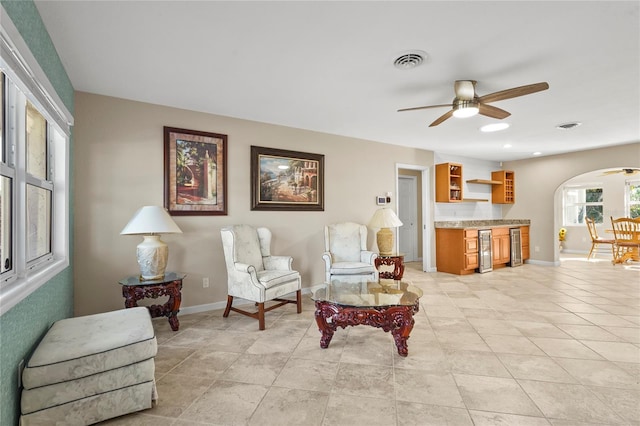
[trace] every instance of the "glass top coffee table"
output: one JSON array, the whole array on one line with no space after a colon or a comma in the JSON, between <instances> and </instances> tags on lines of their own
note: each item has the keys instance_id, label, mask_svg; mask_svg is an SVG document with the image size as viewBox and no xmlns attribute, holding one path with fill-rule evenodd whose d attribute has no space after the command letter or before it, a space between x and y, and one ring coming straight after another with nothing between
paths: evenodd
<instances>
[{"instance_id":1,"label":"glass top coffee table","mask_svg":"<svg viewBox=\"0 0 640 426\"><path fill-rule=\"evenodd\" d=\"M419 311L419 299L423 294L421 290L407 282L398 280L382 279L378 282L372 282L366 280L348 281L335 280L330 283L326 283L313 294L312 298L315 302L316 311L315 316L319 329L322 334L320 344L321 348L327 348L337 328L358 325L369 325L377 328L381 328L386 332L391 332L400 356L408 356L407 340L414 324L413 314Z\"/></svg>"}]
</instances>

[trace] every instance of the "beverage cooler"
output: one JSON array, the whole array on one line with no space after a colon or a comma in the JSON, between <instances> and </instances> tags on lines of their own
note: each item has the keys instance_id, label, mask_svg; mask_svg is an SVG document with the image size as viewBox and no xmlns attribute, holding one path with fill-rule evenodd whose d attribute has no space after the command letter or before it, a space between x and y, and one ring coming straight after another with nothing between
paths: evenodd
<instances>
[{"instance_id":1,"label":"beverage cooler","mask_svg":"<svg viewBox=\"0 0 640 426\"><path fill-rule=\"evenodd\" d=\"M478 230L478 240L479 248L478 253L479 259L479 265L478 272L481 273L488 272L493 270L492 240L491 229L485 230Z\"/></svg>"},{"instance_id":2,"label":"beverage cooler","mask_svg":"<svg viewBox=\"0 0 640 426\"><path fill-rule=\"evenodd\" d=\"M521 232L520 228L510 228L510 266L513 267L523 265L522 250Z\"/></svg>"}]
</instances>

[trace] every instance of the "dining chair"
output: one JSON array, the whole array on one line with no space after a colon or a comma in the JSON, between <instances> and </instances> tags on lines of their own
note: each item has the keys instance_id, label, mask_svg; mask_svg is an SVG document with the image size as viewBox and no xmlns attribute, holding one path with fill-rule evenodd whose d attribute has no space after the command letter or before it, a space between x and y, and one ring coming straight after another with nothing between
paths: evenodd
<instances>
[{"instance_id":1,"label":"dining chair","mask_svg":"<svg viewBox=\"0 0 640 426\"><path fill-rule=\"evenodd\" d=\"M615 239L607 239L599 237L597 231L595 222L593 219L586 217L585 220L591 239L592 243L587 259L590 259L595 249L597 252L598 245L602 244L607 245L611 247L612 254L615 259Z\"/></svg>"},{"instance_id":2,"label":"dining chair","mask_svg":"<svg viewBox=\"0 0 640 426\"><path fill-rule=\"evenodd\" d=\"M614 234L614 264L623 263L629 260L640 260L638 255L640 248L640 220L624 217L615 219L611 216L611 221Z\"/></svg>"}]
</instances>

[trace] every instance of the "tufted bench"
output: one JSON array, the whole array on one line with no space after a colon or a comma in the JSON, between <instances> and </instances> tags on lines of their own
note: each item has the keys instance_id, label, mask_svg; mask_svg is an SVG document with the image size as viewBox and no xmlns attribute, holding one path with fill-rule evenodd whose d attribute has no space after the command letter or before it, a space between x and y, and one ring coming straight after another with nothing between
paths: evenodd
<instances>
[{"instance_id":1,"label":"tufted bench","mask_svg":"<svg viewBox=\"0 0 640 426\"><path fill-rule=\"evenodd\" d=\"M57 321L47 332L28 361L22 376L23 385L20 422L22 426L46 424L86 425L152 407L152 400L157 400L154 376L155 367L154 358L157 352L157 344L149 312L146 307L133 308Z\"/></svg>"}]
</instances>

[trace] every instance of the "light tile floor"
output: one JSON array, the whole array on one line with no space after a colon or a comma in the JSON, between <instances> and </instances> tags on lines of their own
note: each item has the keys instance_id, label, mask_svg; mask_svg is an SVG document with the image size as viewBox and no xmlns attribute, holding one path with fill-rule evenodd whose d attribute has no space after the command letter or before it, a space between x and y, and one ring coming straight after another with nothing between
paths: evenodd
<instances>
[{"instance_id":1,"label":"light tile floor","mask_svg":"<svg viewBox=\"0 0 640 426\"><path fill-rule=\"evenodd\" d=\"M328 349L319 348L320 334L315 323L313 303L306 294L302 314L297 315L293 304L268 313L266 331L257 331L257 321L234 313L224 320L220 311L180 316L180 332L171 332L166 319L154 319L159 345L155 366L160 403L148 410L105 422L110 425L379 425L640 425L640 263L613 266L608 259L585 261L584 256L563 257L560 267L530 265L467 276L420 272L418 264L408 264L404 277L425 291L409 342L409 357L398 357L391 335L368 325L338 329Z\"/></svg>"}]
</instances>

